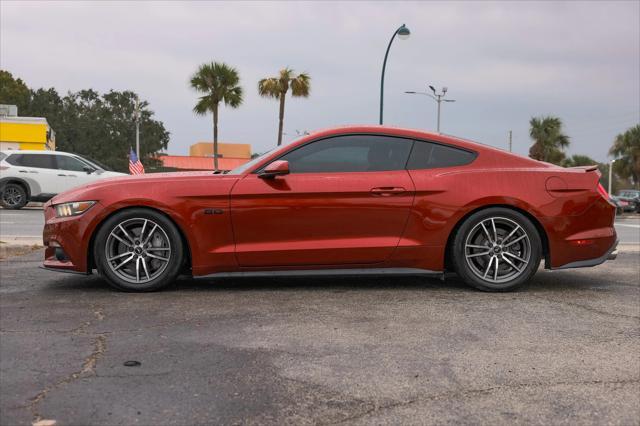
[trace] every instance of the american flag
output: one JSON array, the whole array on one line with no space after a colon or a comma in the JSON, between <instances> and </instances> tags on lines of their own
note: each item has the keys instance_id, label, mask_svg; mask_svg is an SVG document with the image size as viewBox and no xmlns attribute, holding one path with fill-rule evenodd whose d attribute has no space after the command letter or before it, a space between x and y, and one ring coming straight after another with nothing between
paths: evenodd
<instances>
[{"instance_id":1,"label":"american flag","mask_svg":"<svg viewBox=\"0 0 640 426\"><path fill-rule=\"evenodd\" d=\"M133 150L134 149L130 148L129 161L129 168L130 174L134 175L139 174L143 174L145 173L144 168L142 164L139 160L136 154Z\"/></svg>"}]
</instances>

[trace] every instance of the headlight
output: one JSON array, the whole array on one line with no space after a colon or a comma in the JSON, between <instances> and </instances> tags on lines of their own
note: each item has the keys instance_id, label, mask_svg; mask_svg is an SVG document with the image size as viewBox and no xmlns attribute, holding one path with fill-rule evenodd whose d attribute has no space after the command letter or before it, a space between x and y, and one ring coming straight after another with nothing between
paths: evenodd
<instances>
[{"instance_id":1,"label":"headlight","mask_svg":"<svg viewBox=\"0 0 640 426\"><path fill-rule=\"evenodd\" d=\"M57 217L67 217L79 215L86 211L95 204L95 201L82 201L78 202L65 203L56 205L55 204L56 214Z\"/></svg>"}]
</instances>

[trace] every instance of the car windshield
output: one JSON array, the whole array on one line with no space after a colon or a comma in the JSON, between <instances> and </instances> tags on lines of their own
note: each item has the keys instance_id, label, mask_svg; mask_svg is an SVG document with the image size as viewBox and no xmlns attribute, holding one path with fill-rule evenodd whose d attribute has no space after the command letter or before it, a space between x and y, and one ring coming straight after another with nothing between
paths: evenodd
<instances>
[{"instance_id":1,"label":"car windshield","mask_svg":"<svg viewBox=\"0 0 640 426\"><path fill-rule=\"evenodd\" d=\"M112 169L97 161L80 154L75 154L79 157L85 162L97 169L101 169L107 171L112 171Z\"/></svg>"},{"instance_id":2,"label":"car windshield","mask_svg":"<svg viewBox=\"0 0 640 426\"><path fill-rule=\"evenodd\" d=\"M241 174L247 170L248 170L261 161L273 152L276 149L274 148L262 154L246 163L245 163L238 167L228 172L227 174L232 175L236 175Z\"/></svg>"}]
</instances>

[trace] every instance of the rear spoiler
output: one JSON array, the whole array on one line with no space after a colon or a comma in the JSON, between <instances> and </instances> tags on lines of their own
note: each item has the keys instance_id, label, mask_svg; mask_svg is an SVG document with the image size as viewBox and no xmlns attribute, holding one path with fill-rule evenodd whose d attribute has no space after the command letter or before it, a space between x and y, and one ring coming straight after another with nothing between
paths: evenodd
<instances>
[{"instance_id":1,"label":"rear spoiler","mask_svg":"<svg viewBox=\"0 0 640 426\"><path fill-rule=\"evenodd\" d=\"M591 165L589 166L583 166L569 167L569 169L577 169L575 170L581 169L585 171L586 172L591 172L597 170L598 170L598 165Z\"/></svg>"}]
</instances>

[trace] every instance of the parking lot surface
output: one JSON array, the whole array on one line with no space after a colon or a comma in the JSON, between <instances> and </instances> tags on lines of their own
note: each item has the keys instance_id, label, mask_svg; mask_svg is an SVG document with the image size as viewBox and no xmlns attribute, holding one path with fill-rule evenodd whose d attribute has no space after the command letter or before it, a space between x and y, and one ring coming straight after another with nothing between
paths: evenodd
<instances>
[{"instance_id":1,"label":"parking lot surface","mask_svg":"<svg viewBox=\"0 0 640 426\"><path fill-rule=\"evenodd\" d=\"M618 260L588 270L541 271L530 285L515 293L497 294L474 291L454 279L445 282L416 277L390 278L255 279L181 280L165 292L146 294L130 294L111 291L99 277L61 274L38 269L42 251L0 262L0 424L28 424L37 419L55 419L59 425L246 424L637 424L640 415L640 257L637 248L621 253Z\"/></svg>"}]
</instances>

